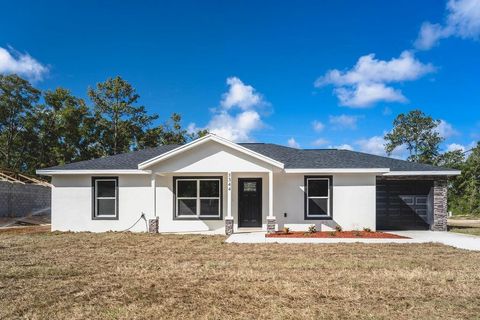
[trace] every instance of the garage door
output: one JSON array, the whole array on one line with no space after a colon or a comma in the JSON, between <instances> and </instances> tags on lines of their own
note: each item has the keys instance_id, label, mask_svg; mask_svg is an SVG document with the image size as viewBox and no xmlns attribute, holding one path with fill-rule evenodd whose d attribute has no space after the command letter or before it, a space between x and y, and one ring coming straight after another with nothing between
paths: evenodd
<instances>
[{"instance_id":1,"label":"garage door","mask_svg":"<svg viewBox=\"0 0 480 320\"><path fill-rule=\"evenodd\" d=\"M428 219L429 213L431 209L429 194L433 185L433 181L409 180L398 181L396 180L386 180L378 179L376 189L376 225L378 230L424 230L429 228Z\"/></svg>"}]
</instances>

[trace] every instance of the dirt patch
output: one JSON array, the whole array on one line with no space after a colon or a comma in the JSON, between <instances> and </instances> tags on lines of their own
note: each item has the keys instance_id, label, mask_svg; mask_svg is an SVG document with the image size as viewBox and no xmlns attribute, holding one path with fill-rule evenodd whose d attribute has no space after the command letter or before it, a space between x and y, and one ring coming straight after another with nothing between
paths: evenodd
<instances>
[{"instance_id":1,"label":"dirt patch","mask_svg":"<svg viewBox=\"0 0 480 320\"><path fill-rule=\"evenodd\" d=\"M273 238L353 238L376 239L410 239L407 237L401 236L389 233L381 232L352 231L323 231L319 232L315 232L311 233L305 232L291 232L287 233L283 232L277 232L269 234L266 234L266 237Z\"/></svg>"},{"instance_id":2,"label":"dirt patch","mask_svg":"<svg viewBox=\"0 0 480 320\"><path fill-rule=\"evenodd\" d=\"M477 319L480 311L480 253L436 244L226 244L223 236L133 234L129 233L47 233L15 234L0 233L0 319L261 319Z\"/></svg>"}]
</instances>

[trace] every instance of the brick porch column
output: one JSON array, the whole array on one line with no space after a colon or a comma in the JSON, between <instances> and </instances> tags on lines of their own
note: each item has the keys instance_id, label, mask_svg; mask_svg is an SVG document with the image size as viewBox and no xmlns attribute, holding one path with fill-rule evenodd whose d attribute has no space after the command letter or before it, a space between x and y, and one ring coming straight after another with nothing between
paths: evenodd
<instances>
[{"instance_id":1,"label":"brick porch column","mask_svg":"<svg viewBox=\"0 0 480 320\"><path fill-rule=\"evenodd\" d=\"M433 190L433 222L430 227L432 231L447 231L447 182L446 178L441 180L435 180Z\"/></svg>"}]
</instances>

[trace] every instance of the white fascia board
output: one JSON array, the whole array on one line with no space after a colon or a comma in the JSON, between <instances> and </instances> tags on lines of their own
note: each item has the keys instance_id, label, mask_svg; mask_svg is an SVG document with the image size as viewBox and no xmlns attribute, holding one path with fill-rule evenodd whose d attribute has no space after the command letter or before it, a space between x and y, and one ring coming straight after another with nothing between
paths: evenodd
<instances>
[{"instance_id":1,"label":"white fascia board","mask_svg":"<svg viewBox=\"0 0 480 320\"><path fill-rule=\"evenodd\" d=\"M239 145L224 138L217 136L213 134L208 134L208 135L178 147L165 153L143 162L138 165L138 169L143 169L181 153L191 149L196 146L200 145L209 141L214 141L246 154L277 167L282 169L284 168L284 164L271 158L270 158Z\"/></svg>"},{"instance_id":2,"label":"white fascia board","mask_svg":"<svg viewBox=\"0 0 480 320\"><path fill-rule=\"evenodd\" d=\"M48 176L57 175L107 175L140 174L151 174L150 170L125 169L115 170L47 170L43 170L36 170L37 175L44 175Z\"/></svg>"},{"instance_id":3,"label":"white fascia board","mask_svg":"<svg viewBox=\"0 0 480 320\"><path fill-rule=\"evenodd\" d=\"M462 171L456 170L452 170L448 171L392 171L388 173L385 173L384 176L433 176L449 176L460 175Z\"/></svg>"},{"instance_id":4,"label":"white fascia board","mask_svg":"<svg viewBox=\"0 0 480 320\"><path fill-rule=\"evenodd\" d=\"M381 174L390 172L390 168L331 168L333 169L325 168L322 169L316 168L307 169L309 168L305 169L285 169L285 173L381 173Z\"/></svg>"}]
</instances>

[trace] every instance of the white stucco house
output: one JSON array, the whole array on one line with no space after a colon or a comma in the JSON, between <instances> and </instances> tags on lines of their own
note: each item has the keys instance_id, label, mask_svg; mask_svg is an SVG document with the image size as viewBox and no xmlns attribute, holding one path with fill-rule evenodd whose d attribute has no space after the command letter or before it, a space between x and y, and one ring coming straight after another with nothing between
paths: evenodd
<instances>
[{"instance_id":1,"label":"white stucco house","mask_svg":"<svg viewBox=\"0 0 480 320\"><path fill-rule=\"evenodd\" d=\"M188 232L211 231L230 234L239 230L273 230L288 227L292 230L305 230L314 223L318 230L329 230L339 225L345 230L378 229L422 229L445 230L447 211L446 197L448 176L457 175L459 171L352 151L331 149L297 149L273 144L253 143L235 143L215 135L210 134L184 145L168 145L107 157L38 170L38 174L52 176L52 230L101 232L126 230L139 220L130 230L141 232Z\"/></svg>"}]
</instances>

